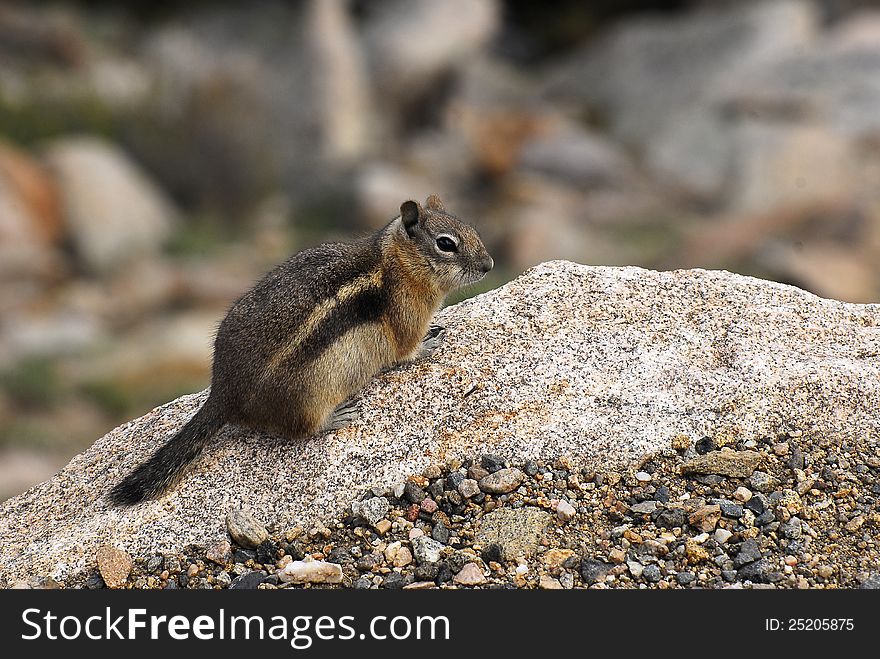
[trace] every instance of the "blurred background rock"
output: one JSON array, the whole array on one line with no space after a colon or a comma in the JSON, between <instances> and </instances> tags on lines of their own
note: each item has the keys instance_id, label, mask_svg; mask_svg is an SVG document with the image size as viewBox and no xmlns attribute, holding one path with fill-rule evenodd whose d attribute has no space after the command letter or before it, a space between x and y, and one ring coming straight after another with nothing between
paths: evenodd
<instances>
[{"instance_id":1,"label":"blurred background rock","mask_svg":"<svg viewBox=\"0 0 880 659\"><path fill-rule=\"evenodd\" d=\"M323 0L251 2L0 2L0 499L40 481L110 428L184 392L207 386L213 332L226 307L262 273L289 253L317 242L375 229L394 216L402 200L438 192L455 212L476 222L500 265L479 290L492 288L544 259L565 258L592 264L724 268L795 284L821 295L856 302L878 301L880 275L880 8L858 0L681 1Z\"/></svg>"}]
</instances>

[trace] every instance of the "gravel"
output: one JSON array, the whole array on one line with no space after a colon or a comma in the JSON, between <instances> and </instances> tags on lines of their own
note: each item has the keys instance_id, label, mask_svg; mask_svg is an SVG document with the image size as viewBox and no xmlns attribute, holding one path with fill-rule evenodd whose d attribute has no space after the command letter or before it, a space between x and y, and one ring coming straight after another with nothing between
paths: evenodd
<instances>
[{"instance_id":1,"label":"gravel","mask_svg":"<svg viewBox=\"0 0 880 659\"><path fill-rule=\"evenodd\" d=\"M227 514L228 539L171 553L130 558L130 566L116 547L102 547L98 566L82 584L87 587L258 589L296 588L419 589L442 588L781 588L880 587L875 529L880 521L872 491L880 464L870 456L818 438L815 448L801 438L805 469L791 467L792 442L769 439L742 450L758 455L766 478L724 476L706 482L699 473L683 474L683 465L695 456L691 442L677 444L683 448L653 458L639 470L596 472L573 468L565 458L515 466L495 455L478 457L467 464L452 461L411 476L398 492L373 489L347 507L354 514L324 520L307 529L259 523L245 508ZM51 587L51 580L34 576L25 587ZM465 496L473 483L480 495ZM487 471L478 482L465 475L479 475Z\"/></svg>"}]
</instances>

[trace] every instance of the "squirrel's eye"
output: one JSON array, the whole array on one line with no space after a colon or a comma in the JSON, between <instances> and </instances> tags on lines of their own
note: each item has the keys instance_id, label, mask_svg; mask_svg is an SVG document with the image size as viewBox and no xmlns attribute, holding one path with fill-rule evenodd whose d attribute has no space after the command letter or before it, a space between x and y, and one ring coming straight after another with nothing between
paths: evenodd
<instances>
[{"instance_id":1,"label":"squirrel's eye","mask_svg":"<svg viewBox=\"0 0 880 659\"><path fill-rule=\"evenodd\" d=\"M450 238L445 236L441 236L436 239L436 244L439 249L444 252L454 252L457 250L457 246L455 242Z\"/></svg>"}]
</instances>

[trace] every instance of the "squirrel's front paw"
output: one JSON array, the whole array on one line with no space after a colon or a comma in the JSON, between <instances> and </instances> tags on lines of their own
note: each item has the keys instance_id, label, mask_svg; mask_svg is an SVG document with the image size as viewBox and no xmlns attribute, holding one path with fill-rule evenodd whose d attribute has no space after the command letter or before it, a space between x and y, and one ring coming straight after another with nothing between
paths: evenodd
<instances>
[{"instance_id":1,"label":"squirrel's front paw","mask_svg":"<svg viewBox=\"0 0 880 659\"><path fill-rule=\"evenodd\" d=\"M430 327L422 341L419 356L424 357L428 356L435 351L442 341L446 331L445 327L435 325Z\"/></svg>"}]
</instances>

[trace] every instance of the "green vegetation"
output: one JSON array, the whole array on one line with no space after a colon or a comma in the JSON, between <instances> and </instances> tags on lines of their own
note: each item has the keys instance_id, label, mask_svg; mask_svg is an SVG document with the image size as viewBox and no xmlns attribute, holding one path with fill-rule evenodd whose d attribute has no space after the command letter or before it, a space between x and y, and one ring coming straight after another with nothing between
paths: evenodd
<instances>
[{"instance_id":1,"label":"green vegetation","mask_svg":"<svg viewBox=\"0 0 880 659\"><path fill-rule=\"evenodd\" d=\"M166 243L164 247L166 253L172 256L207 255L215 254L228 244L233 241L235 232L230 225L202 216L188 216L182 221Z\"/></svg>"},{"instance_id":2,"label":"green vegetation","mask_svg":"<svg viewBox=\"0 0 880 659\"><path fill-rule=\"evenodd\" d=\"M134 406L134 401L132 395L116 383L109 380L95 380L81 384L79 388L83 396L92 402L106 414L112 417L121 418L130 412Z\"/></svg>"},{"instance_id":3,"label":"green vegetation","mask_svg":"<svg viewBox=\"0 0 880 659\"><path fill-rule=\"evenodd\" d=\"M64 393L64 387L57 371L57 363L53 358L45 356L24 358L9 369L0 374L0 387L18 407L29 410L50 408L60 400Z\"/></svg>"},{"instance_id":4,"label":"green vegetation","mask_svg":"<svg viewBox=\"0 0 880 659\"><path fill-rule=\"evenodd\" d=\"M30 102L19 102L0 95L0 125L5 138L25 147L37 145L44 140L73 133L87 133L114 139L120 135L120 122L114 111L94 95L83 92L58 99L44 98Z\"/></svg>"},{"instance_id":5,"label":"green vegetation","mask_svg":"<svg viewBox=\"0 0 880 659\"><path fill-rule=\"evenodd\" d=\"M0 447L25 447L29 449L44 450L50 451L58 448L63 442L59 440L58 429L50 423L43 419L26 417L14 419L7 423L0 424Z\"/></svg>"}]
</instances>

